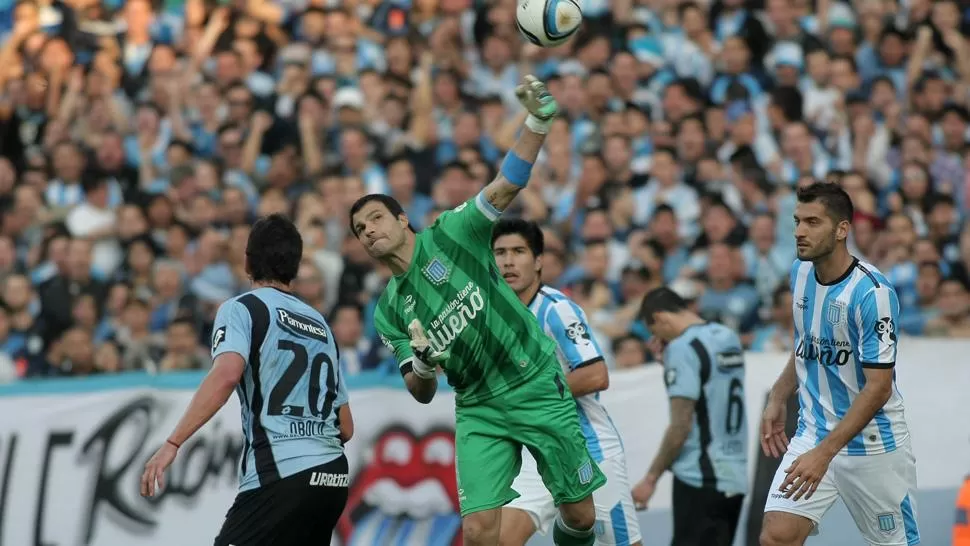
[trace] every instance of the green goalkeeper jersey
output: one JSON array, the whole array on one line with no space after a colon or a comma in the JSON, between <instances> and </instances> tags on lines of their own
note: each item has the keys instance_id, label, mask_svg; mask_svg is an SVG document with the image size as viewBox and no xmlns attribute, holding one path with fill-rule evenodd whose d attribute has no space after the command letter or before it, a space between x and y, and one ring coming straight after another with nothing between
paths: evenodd
<instances>
[{"instance_id":1,"label":"green goalkeeper jersey","mask_svg":"<svg viewBox=\"0 0 970 546\"><path fill-rule=\"evenodd\" d=\"M476 198L440 215L434 224L417 235L409 270L392 278L380 298L375 313L375 326L384 344L393 351L401 367L414 358L407 327L415 317L422 324L433 347L439 351L448 351L448 358L442 365L449 383L456 391L456 405L471 405L499 395L521 384L544 369L558 365L555 354L556 344L543 333L533 315L501 277L491 251L491 229L500 214L480 193Z\"/></svg>"}]
</instances>

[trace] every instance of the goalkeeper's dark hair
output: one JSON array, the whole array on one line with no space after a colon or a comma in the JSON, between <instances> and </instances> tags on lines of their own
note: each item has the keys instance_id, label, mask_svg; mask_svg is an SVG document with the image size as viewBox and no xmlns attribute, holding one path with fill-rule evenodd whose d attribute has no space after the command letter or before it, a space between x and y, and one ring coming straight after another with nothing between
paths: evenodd
<instances>
[{"instance_id":1,"label":"goalkeeper's dark hair","mask_svg":"<svg viewBox=\"0 0 970 546\"><path fill-rule=\"evenodd\" d=\"M349 213L350 230L355 237L359 237L359 233L355 230L353 219L356 214L366 205L371 202L376 202L380 203L396 218L402 215L406 216L406 212L398 201L389 195L381 194L368 194L358 199L351 207ZM408 228L413 232L417 233L409 221Z\"/></svg>"},{"instance_id":2,"label":"goalkeeper's dark hair","mask_svg":"<svg viewBox=\"0 0 970 546\"><path fill-rule=\"evenodd\" d=\"M278 282L288 286L296 276L303 253L303 241L298 229L291 221L281 214L272 214L259 220L252 226L245 251L247 272L254 282Z\"/></svg>"},{"instance_id":3,"label":"goalkeeper's dark hair","mask_svg":"<svg viewBox=\"0 0 970 546\"><path fill-rule=\"evenodd\" d=\"M500 237L508 235L519 235L525 240L528 247L535 257L542 255L544 251L544 235L541 229L537 223L519 218L511 218L509 219L501 219L494 226L492 232L491 244L493 248L495 243Z\"/></svg>"},{"instance_id":4,"label":"goalkeeper's dark hair","mask_svg":"<svg viewBox=\"0 0 970 546\"><path fill-rule=\"evenodd\" d=\"M660 312L669 312L674 313L686 310L688 307L687 301L685 300L673 290L667 287L660 287L650 291L644 296L639 313L639 316L648 326L653 323L655 315Z\"/></svg>"}]
</instances>

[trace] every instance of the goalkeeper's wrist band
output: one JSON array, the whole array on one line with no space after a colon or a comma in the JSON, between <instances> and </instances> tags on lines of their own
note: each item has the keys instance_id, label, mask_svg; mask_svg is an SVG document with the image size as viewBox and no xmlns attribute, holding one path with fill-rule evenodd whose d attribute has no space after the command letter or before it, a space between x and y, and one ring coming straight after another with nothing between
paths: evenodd
<instances>
[{"instance_id":1,"label":"goalkeeper's wrist band","mask_svg":"<svg viewBox=\"0 0 970 546\"><path fill-rule=\"evenodd\" d=\"M171 445L175 447L176 449L180 449L181 446L173 441L169 439L166 439L166 442Z\"/></svg>"},{"instance_id":2,"label":"goalkeeper's wrist band","mask_svg":"<svg viewBox=\"0 0 970 546\"><path fill-rule=\"evenodd\" d=\"M530 178L533 164L528 162L516 155L513 151L509 151L506 155L501 166L501 175L511 183L521 188L526 186Z\"/></svg>"},{"instance_id":3,"label":"goalkeeper's wrist band","mask_svg":"<svg viewBox=\"0 0 970 546\"><path fill-rule=\"evenodd\" d=\"M544 135L548 134L554 119L542 120L531 114L529 114L525 121L525 124L528 129L534 133Z\"/></svg>"},{"instance_id":4,"label":"goalkeeper's wrist band","mask_svg":"<svg viewBox=\"0 0 970 546\"><path fill-rule=\"evenodd\" d=\"M419 377L423 379L433 379L436 375L436 371L435 366L428 365L419 358L415 358L412 364L412 372Z\"/></svg>"}]
</instances>

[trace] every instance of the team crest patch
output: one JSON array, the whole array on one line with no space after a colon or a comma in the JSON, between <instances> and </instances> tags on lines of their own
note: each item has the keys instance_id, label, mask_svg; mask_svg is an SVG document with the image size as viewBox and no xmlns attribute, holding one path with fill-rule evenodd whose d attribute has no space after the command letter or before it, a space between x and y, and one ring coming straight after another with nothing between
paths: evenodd
<instances>
[{"instance_id":1,"label":"team crest patch","mask_svg":"<svg viewBox=\"0 0 970 546\"><path fill-rule=\"evenodd\" d=\"M435 258L422 269L423 274L436 286L445 283L448 279L450 272L447 266L438 258Z\"/></svg>"},{"instance_id":2,"label":"team crest patch","mask_svg":"<svg viewBox=\"0 0 970 546\"><path fill-rule=\"evenodd\" d=\"M677 374L676 369L671 368L666 370L664 376L665 385L668 387L672 385L676 382Z\"/></svg>"},{"instance_id":3,"label":"team crest patch","mask_svg":"<svg viewBox=\"0 0 970 546\"><path fill-rule=\"evenodd\" d=\"M591 483L593 476L592 463L588 460L578 468L578 476L580 484L585 485Z\"/></svg>"},{"instance_id":4,"label":"team crest patch","mask_svg":"<svg viewBox=\"0 0 970 546\"><path fill-rule=\"evenodd\" d=\"M896 528L895 518L893 514L881 514L877 516L878 527L880 531L887 534L891 534Z\"/></svg>"},{"instance_id":5,"label":"team crest patch","mask_svg":"<svg viewBox=\"0 0 970 546\"><path fill-rule=\"evenodd\" d=\"M577 321L570 324L566 327L566 336L575 344L589 344L591 340L589 333L585 325Z\"/></svg>"},{"instance_id":6,"label":"team crest patch","mask_svg":"<svg viewBox=\"0 0 970 546\"><path fill-rule=\"evenodd\" d=\"M876 323L874 329L880 341L881 342L888 345L896 345L897 339L895 332L895 325L893 319L890 317L882 317Z\"/></svg>"},{"instance_id":7,"label":"team crest patch","mask_svg":"<svg viewBox=\"0 0 970 546\"><path fill-rule=\"evenodd\" d=\"M836 300L830 303L827 310L827 319L829 323L835 326L845 325L846 321L846 305L844 301Z\"/></svg>"}]
</instances>

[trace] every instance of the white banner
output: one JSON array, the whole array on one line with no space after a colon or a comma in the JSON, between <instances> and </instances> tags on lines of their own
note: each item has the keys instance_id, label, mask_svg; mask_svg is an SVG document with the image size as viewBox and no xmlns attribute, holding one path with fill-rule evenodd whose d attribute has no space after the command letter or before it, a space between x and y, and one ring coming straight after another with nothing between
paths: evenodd
<instances>
[{"instance_id":1,"label":"white banner","mask_svg":"<svg viewBox=\"0 0 970 546\"><path fill-rule=\"evenodd\" d=\"M191 398L200 375L179 374L161 377L136 376L57 381L0 387L0 546L158 546L211 544L235 495L238 462L242 445L236 397L183 448L167 477L167 489L154 500L138 496L138 481L145 461L162 444ZM418 405L400 388L371 385L350 389L357 433L346 449L353 477L350 499L334 543L347 546L389 544L459 546L460 540L454 473L453 395L441 391L431 405ZM970 422L962 402L970 385L970 342L904 340L899 356L898 381L904 396L919 469L920 489L955 489L970 467ZM603 398L623 436L632 482L640 477L653 457L667 422L667 402L659 366L614 374ZM788 357L783 354L749 354L747 362L747 399L752 455L756 447L756 431L766 392ZM651 506L653 513L670 507L670 479L663 480ZM401 385L400 377L385 378L386 385ZM661 538L645 529L651 543Z\"/></svg>"}]
</instances>

